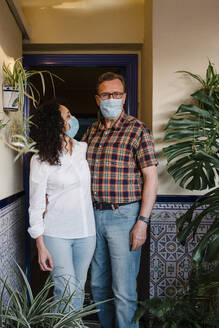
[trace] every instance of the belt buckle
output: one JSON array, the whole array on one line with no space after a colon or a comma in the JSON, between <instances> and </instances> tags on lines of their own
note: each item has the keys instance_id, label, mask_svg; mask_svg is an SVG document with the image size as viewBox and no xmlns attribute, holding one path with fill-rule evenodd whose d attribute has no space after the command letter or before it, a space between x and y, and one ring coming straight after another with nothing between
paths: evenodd
<instances>
[{"instance_id":1,"label":"belt buckle","mask_svg":"<svg viewBox=\"0 0 219 328\"><path fill-rule=\"evenodd\" d=\"M119 204L118 203L114 203L113 205L112 203L112 209L114 210L119 208Z\"/></svg>"},{"instance_id":2,"label":"belt buckle","mask_svg":"<svg viewBox=\"0 0 219 328\"><path fill-rule=\"evenodd\" d=\"M114 210L119 208L119 204L117 203L113 203L109 204L100 202L101 203L95 202L93 204L95 209L100 210L106 209L105 208L104 204L105 205L109 205L107 206L108 210L111 206L111 210L112 209Z\"/></svg>"}]
</instances>

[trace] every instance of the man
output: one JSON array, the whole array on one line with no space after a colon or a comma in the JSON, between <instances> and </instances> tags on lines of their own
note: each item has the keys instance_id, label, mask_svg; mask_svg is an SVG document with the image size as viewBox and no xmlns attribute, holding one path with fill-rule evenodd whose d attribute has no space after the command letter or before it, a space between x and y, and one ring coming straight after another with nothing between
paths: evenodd
<instances>
[{"instance_id":1,"label":"man","mask_svg":"<svg viewBox=\"0 0 219 328\"><path fill-rule=\"evenodd\" d=\"M157 183L157 174L156 169L157 161L154 154L152 138L150 132L143 123L131 116L126 115L123 108L126 97L124 80L122 76L108 71L99 77L95 99L100 110L102 119L90 126L82 139L88 143L87 157L91 171L92 181L92 192L97 232L97 244L91 267L91 286L93 297L95 302L114 298L114 300L100 305L99 319L103 328L137 328L137 324L131 322L136 309L137 294L136 289L136 280L139 269L141 248L145 241L150 214L156 197Z\"/></svg>"}]
</instances>

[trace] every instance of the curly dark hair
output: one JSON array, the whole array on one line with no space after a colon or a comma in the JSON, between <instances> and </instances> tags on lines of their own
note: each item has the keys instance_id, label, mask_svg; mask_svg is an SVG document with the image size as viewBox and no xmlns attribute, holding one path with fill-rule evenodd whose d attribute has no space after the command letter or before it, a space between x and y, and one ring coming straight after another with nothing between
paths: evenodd
<instances>
[{"instance_id":1,"label":"curly dark hair","mask_svg":"<svg viewBox=\"0 0 219 328\"><path fill-rule=\"evenodd\" d=\"M60 105L56 100L52 100L43 104L36 110L32 119L33 125L31 125L30 134L31 138L36 142L36 147L39 152L38 154L41 161L47 161L51 165L61 165L59 158L62 148L62 136L64 135L63 131L64 125L64 121L61 116L61 113L59 109Z\"/></svg>"}]
</instances>

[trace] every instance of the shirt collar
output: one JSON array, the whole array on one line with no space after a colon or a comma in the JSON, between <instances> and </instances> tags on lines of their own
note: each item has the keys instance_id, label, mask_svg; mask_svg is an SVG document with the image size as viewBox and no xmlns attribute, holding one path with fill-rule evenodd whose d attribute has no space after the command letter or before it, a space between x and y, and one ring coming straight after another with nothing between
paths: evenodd
<instances>
[{"instance_id":1,"label":"shirt collar","mask_svg":"<svg viewBox=\"0 0 219 328\"><path fill-rule=\"evenodd\" d=\"M115 130L116 130L116 129L121 127L127 115L124 110L124 108L121 114L115 121L112 127L110 128ZM102 119L99 123L98 129L99 128L101 130L105 130L105 126L103 122L103 121Z\"/></svg>"}]
</instances>

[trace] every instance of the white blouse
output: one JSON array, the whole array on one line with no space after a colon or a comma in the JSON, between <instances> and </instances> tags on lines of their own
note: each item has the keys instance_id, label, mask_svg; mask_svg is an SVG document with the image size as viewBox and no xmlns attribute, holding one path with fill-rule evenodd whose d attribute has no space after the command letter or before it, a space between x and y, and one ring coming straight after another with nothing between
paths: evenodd
<instances>
[{"instance_id":1,"label":"white blouse","mask_svg":"<svg viewBox=\"0 0 219 328\"><path fill-rule=\"evenodd\" d=\"M71 239L76 238L81 238L95 235L95 225L91 194L91 183L90 172L86 158L87 143L73 140L72 156L66 151L62 151L60 158L61 165L51 165L46 162L41 162L37 154L32 157L30 168L30 198L29 217L30 225L28 231L32 238L36 238L43 234L48 236ZM48 197L47 211L43 220L43 214L46 208L46 193Z\"/></svg>"}]
</instances>

